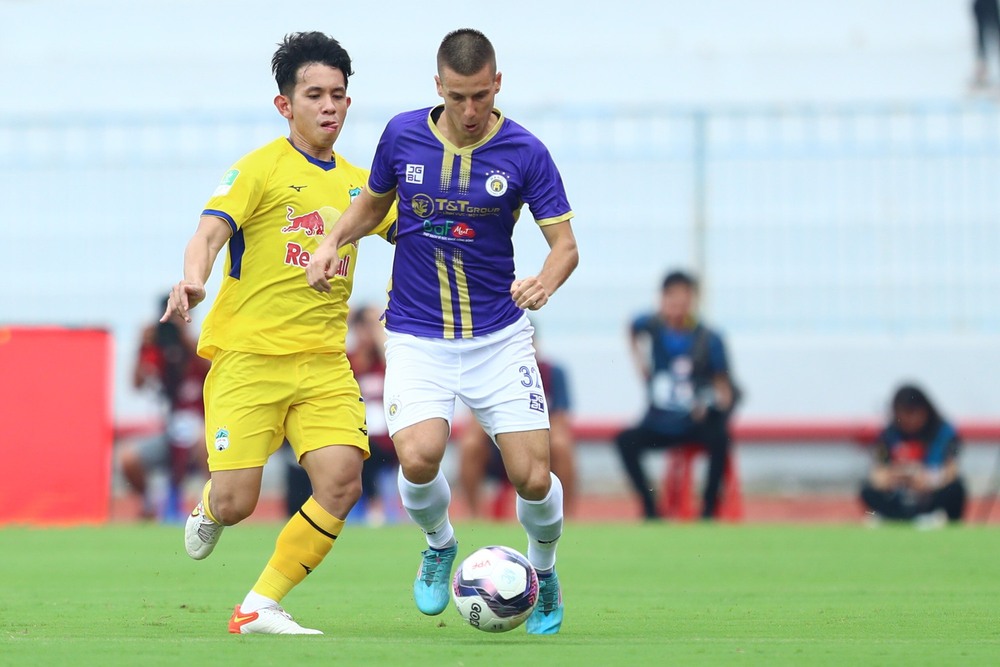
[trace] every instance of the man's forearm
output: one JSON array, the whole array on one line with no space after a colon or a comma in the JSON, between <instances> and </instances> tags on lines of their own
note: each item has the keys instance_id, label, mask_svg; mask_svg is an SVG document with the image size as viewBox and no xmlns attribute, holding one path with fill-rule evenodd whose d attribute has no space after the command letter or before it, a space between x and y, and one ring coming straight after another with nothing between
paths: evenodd
<instances>
[{"instance_id":1,"label":"man's forearm","mask_svg":"<svg viewBox=\"0 0 1000 667\"><path fill-rule=\"evenodd\" d=\"M549 295L553 295L560 286L565 282L575 269L579 261L579 256L576 244L571 240L558 243L552 247L538 276L538 280L544 285Z\"/></svg>"},{"instance_id":2,"label":"man's forearm","mask_svg":"<svg viewBox=\"0 0 1000 667\"><path fill-rule=\"evenodd\" d=\"M333 237L337 247L358 241L375 229L388 213L394 199L390 194L377 197L364 190L350 205L340 219L336 222L328 235Z\"/></svg>"},{"instance_id":3,"label":"man's forearm","mask_svg":"<svg viewBox=\"0 0 1000 667\"><path fill-rule=\"evenodd\" d=\"M204 285L209 278L217 250L213 252L208 239L197 235L191 239L185 250L183 275L185 281Z\"/></svg>"}]
</instances>

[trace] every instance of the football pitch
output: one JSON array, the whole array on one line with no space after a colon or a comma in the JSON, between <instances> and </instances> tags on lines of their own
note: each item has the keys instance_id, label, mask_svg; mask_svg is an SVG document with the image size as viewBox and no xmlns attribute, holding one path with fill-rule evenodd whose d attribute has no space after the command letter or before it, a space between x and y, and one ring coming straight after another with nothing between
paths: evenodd
<instances>
[{"instance_id":1,"label":"football pitch","mask_svg":"<svg viewBox=\"0 0 1000 667\"><path fill-rule=\"evenodd\" d=\"M923 532L906 527L870 529L859 526L569 524L560 547L559 571L564 588L566 619L561 635L550 637L527 636L522 628L493 636L464 625L452 607L437 617L424 617L414 608L409 591L423 541L414 526L371 528L350 525L325 563L283 601L299 622L327 633L321 637L235 636L226 633L228 616L257 576L271 550L280 525L257 523L227 529L215 553L206 561L192 562L183 552L180 526L132 525L66 529L0 529L0 665L283 665L536 665L984 665L1000 663L1000 530L974 526ZM458 523L461 557L486 544L506 544L524 551L524 536L517 524Z\"/></svg>"}]
</instances>

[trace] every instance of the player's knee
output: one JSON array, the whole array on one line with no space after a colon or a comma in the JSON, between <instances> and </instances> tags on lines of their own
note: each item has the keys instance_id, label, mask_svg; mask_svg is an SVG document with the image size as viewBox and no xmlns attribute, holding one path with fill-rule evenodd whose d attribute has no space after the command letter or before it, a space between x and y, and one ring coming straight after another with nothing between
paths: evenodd
<instances>
[{"instance_id":1,"label":"player's knee","mask_svg":"<svg viewBox=\"0 0 1000 667\"><path fill-rule=\"evenodd\" d=\"M511 482L520 496L527 500L541 500L546 497L551 487L551 478L549 466L535 465L522 476L516 479L512 478Z\"/></svg>"},{"instance_id":2,"label":"player's knee","mask_svg":"<svg viewBox=\"0 0 1000 667\"><path fill-rule=\"evenodd\" d=\"M216 498L213 492L211 503L211 508L212 514L217 521L223 525L230 526L238 523L250 516L255 508L255 499L242 498L233 495L221 494Z\"/></svg>"},{"instance_id":3,"label":"player's knee","mask_svg":"<svg viewBox=\"0 0 1000 667\"><path fill-rule=\"evenodd\" d=\"M405 478L414 484L421 484L433 481L437 474L440 466L440 461L424 452L412 448L399 452L399 461Z\"/></svg>"},{"instance_id":4,"label":"player's knee","mask_svg":"<svg viewBox=\"0 0 1000 667\"><path fill-rule=\"evenodd\" d=\"M335 517L344 519L361 497L363 490L362 479L359 477L341 481L337 483L327 483L319 485L314 485L313 496L320 505Z\"/></svg>"}]
</instances>

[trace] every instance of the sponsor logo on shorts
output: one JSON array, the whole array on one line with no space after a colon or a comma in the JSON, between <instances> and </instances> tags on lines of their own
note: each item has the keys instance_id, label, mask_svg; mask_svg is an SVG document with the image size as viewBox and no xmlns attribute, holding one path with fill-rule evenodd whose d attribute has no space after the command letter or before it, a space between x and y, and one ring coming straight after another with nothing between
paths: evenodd
<instances>
[{"instance_id":1,"label":"sponsor logo on shorts","mask_svg":"<svg viewBox=\"0 0 1000 667\"><path fill-rule=\"evenodd\" d=\"M230 445L230 432L225 428L220 428L215 432L214 446L217 451L225 451Z\"/></svg>"},{"instance_id":2,"label":"sponsor logo on shorts","mask_svg":"<svg viewBox=\"0 0 1000 667\"><path fill-rule=\"evenodd\" d=\"M387 415L389 420L393 420L397 417L401 410L401 402L397 397L393 397L388 405L387 411Z\"/></svg>"},{"instance_id":3,"label":"sponsor logo on shorts","mask_svg":"<svg viewBox=\"0 0 1000 667\"><path fill-rule=\"evenodd\" d=\"M544 394L534 392L529 393L529 408L535 411L544 413L546 411Z\"/></svg>"}]
</instances>

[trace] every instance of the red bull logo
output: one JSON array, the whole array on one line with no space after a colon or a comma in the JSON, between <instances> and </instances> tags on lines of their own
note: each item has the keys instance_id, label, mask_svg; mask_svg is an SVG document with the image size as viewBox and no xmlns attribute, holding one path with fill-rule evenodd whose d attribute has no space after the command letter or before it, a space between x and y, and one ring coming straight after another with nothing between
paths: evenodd
<instances>
[{"instance_id":1,"label":"red bull logo","mask_svg":"<svg viewBox=\"0 0 1000 667\"><path fill-rule=\"evenodd\" d=\"M286 245L286 254L284 260L284 264L305 269L309 264L311 257L311 253L300 245L289 241ZM351 264L351 255L345 255L339 259L335 273L336 277L348 277L349 271Z\"/></svg>"},{"instance_id":2,"label":"red bull logo","mask_svg":"<svg viewBox=\"0 0 1000 667\"><path fill-rule=\"evenodd\" d=\"M286 206L287 210L286 218L290 224L280 229L284 233L293 233L299 231L304 232L307 236L324 235L324 220L320 212L316 210L299 216L294 216L294 209L290 206Z\"/></svg>"}]
</instances>

